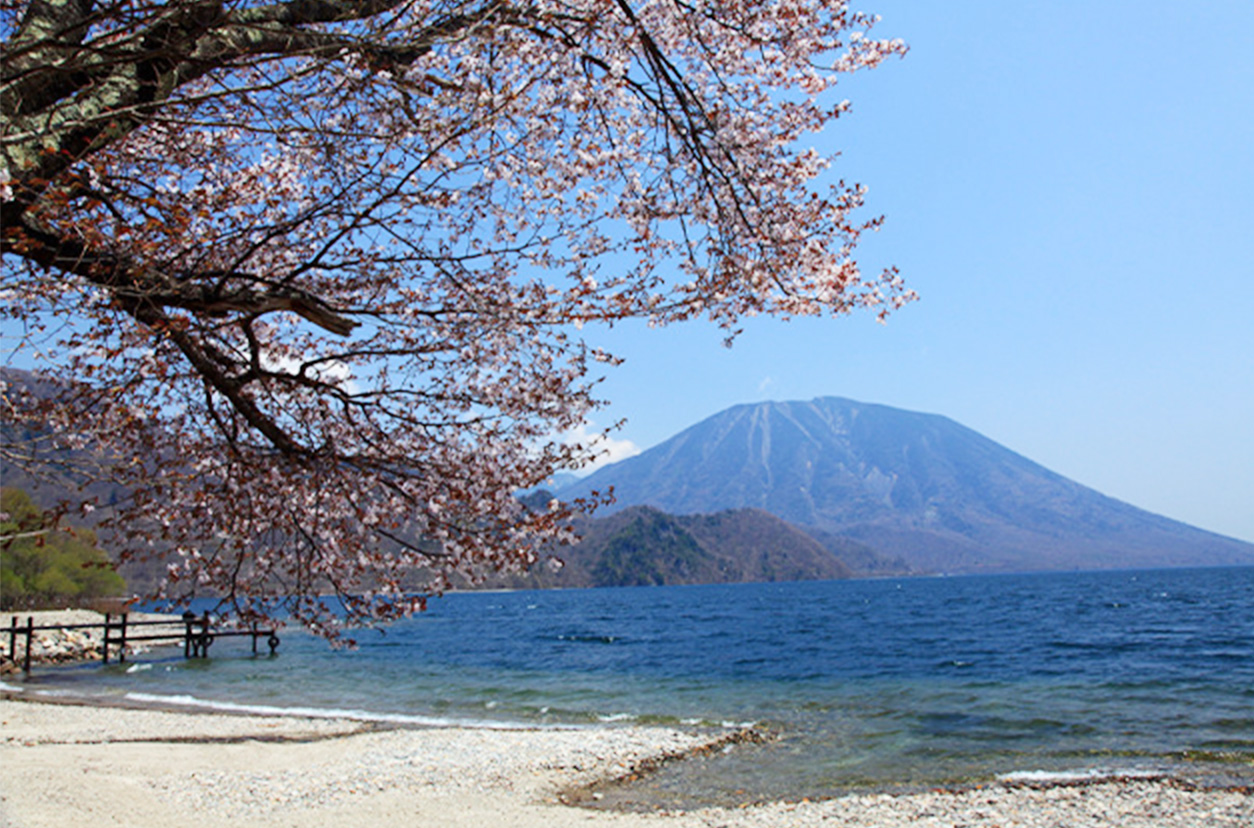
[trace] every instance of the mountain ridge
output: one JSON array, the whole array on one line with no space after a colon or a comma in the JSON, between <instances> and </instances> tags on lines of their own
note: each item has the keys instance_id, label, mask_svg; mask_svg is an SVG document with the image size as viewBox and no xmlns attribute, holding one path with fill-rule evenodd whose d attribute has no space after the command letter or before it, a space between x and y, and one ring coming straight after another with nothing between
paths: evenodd
<instances>
[{"instance_id":1,"label":"mountain ridge","mask_svg":"<svg viewBox=\"0 0 1254 828\"><path fill-rule=\"evenodd\" d=\"M741 404L719 412L638 455L603 468L557 493L566 498L586 489L613 486L619 506L648 505L679 516L737 508L760 508L822 537L852 538L923 571L968 572L1143 566L1254 564L1254 546L1142 510L1079 484L946 417L834 397L811 400Z\"/></svg>"}]
</instances>

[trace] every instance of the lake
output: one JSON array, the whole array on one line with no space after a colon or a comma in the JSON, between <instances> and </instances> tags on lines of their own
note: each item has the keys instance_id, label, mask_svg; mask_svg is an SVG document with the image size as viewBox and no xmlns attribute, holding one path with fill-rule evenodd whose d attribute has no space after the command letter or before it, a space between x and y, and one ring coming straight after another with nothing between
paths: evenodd
<instances>
[{"instance_id":1,"label":"lake","mask_svg":"<svg viewBox=\"0 0 1254 828\"><path fill-rule=\"evenodd\" d=\"M359 717L403 725L454 723L499 726L613 726L617 722L729 728L755 724L771 736L767 742L675 765L626 790L613 792L607 804L676 807L718 802L827 796L854 790L973 784L1006 774L1175 774L1207 782L1250 782L1254 777L1254 567L459 594L432 601L429 612L381 631L360 631L356 651L332 650L316 639L288 629L277 657L250 657L247 639L220 639L207 660L184 661L180 652L156 652L124 665L37 669L24 683L28 692L47 692L147 704Z\"/></svg>"}]
</instances>

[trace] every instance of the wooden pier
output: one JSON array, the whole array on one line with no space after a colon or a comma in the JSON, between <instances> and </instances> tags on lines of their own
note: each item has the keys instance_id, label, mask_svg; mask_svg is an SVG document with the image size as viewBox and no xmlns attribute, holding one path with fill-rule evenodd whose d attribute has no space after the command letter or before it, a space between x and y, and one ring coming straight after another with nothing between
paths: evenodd
<instances>
[{"instance_id":1,"label":"wooden pier","mask_svg":"<svg viewBox=\"0 0 1254 828\"><path fill-rule=\"evenodd\" d=\"M9 631L9 658L17 664L17 641L24 640L24 654L21 661L23 672L30 672L34 634L43 631L74 630L100 630L102 663L107 664L110 660L110 648L115 646L118 662L125 662L127 645L139 642L160 642L172 645L182 642L185 658L207 658L209 648L218 637L247 636L252 637L252 654L258 654L258 640L264 638L269 649L269 655L274 655L280 643L276 628L261 629L254 622L249 629L214 629L207 611L201 617L187 611L180 619L130 621L128 613L105 614L103 623L57 624L35 626L33 616L28 616L25 625L19 625L18 616L12 616ZM165 627L163 632L154 632L154 627ZM181 625L183 630L170 630Z\"/></svg>"}]
</instances>

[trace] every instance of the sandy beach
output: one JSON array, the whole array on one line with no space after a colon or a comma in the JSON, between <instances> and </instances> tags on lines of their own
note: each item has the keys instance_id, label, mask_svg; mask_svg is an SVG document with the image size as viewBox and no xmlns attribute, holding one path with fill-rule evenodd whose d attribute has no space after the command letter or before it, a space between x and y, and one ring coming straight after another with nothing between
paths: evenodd
<instances>
[{"instance_id":1,"label":"sandy beach","mask_svg":"<svg viewBox=\"0 0 1254 828\"><path fill-rule=\"evenodd\" d=\"M955 826L1069 828L1080 826L1249 828L1254 822L1254 795L1237 790L1188 790L1168 781L1114 781L1074 786L986 788L956 793L850 796L821 802L775 803L674 813L614 813L568 805L569 792L598 780L620 777L661 756L683 754L710 742L712 734L659 728L623 727L564 730L499 730L451 728L381 730L357 721L202 714L40 703L12 694L0 703L0 825L21 828L76 826L286 827L411 825L448 826L703 828Z\"/></svg>"}]
</instances>

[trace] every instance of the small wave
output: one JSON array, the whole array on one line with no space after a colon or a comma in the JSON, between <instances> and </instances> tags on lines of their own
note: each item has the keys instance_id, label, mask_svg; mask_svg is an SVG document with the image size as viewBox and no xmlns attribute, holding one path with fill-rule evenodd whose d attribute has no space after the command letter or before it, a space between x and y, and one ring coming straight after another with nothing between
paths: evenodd
<instances>
[{"instance_id":1,"label":"small wave","mask_svg":"<svg viewBox=\"0 0 1254 828\"><path fill-rule=\"evenodd\" d=\"M1202 658L1209 660L1220 661L1227 661L1246 662L1250 656L1248 650L1242 649L1240 650L1206 650L1200 651L1197 655Z\"/></svg>"},{"instance_id":2,"label":"small wave","mask_svg":"<svg viewBox=\"0 0 1254 828\"><path fill-rule=\"evenodd\" d=\"M632 722L644 725L671 725L676 724L708 728L712 727L735 730L740 730L756 727L760 722L753 721L715 720L703 718L675 718L667 716L641 715L626 713L614 713L612 714L601 714L596 717L599 722L607 724L623 722Z\"/></svg>"},{"instance_id":3,"label":"small wave","mask_svg":"<svg viewBox=\"0 0 1254 828\"><path fill-rule=\"evenodd\" d=\"M1048 642L1048 646L1056 650L1067 651L1093 652L1106 655L1143 650L1153 642L1115 640L1091 641L1079 641L1054 639Z\"/></svg>"},{"instance_id":4,"label":"small wave","mask_svg":"<svg viewBox=\"0 0 1254 828\"><path fill-rule=\"evenodd\" d=\"M98 695L94 693L85 693L72 689L44 688L37 689L32 687L25 689L26 695L53 698L66 698L70 699L91 698Z\"/></svg>"},{"instance_id":5,"label":"small wave","mask_svg":"<svg viewBox=\"0 0 1254 828\"><path fill-rule=\"evenodd\" d=\"M1254 718L1238 717L1240 718L1228 717L1211 720L1213 726L1226 729L1247 730L1254 732Z\"/></svg>"},{"instance_id":6,"label":"small wave","mask_svg":"<svg viewBox=\"0 0 1254 828\"><path fill-rule=\"evenodd\" d=\"M686 726L691 726L707 728L713 727L734 730L743 730L758 727L761 723L755 720L744 721L724 720L714 720L702 718L684 718L679 720L679 724Z\"/></svg>"},{"instance_id":7,"label":"small wave","mask_svg":"<svg viewBox=\"0 0 1254 828\"><path fill-rule=\"evenodd\" d=\"M0 691L5 692L10 692L19 693L24 691L23 687L16 686L0 681Z\"/></svg>"},{"instance_id":8,"label":"small wave","mask_svg":"<svg viewBox=\"0 0 1254 828\"><path fill-rule=\"evenodd\" d=\"M577 729L574 725L524 723L463 718L427 716L408 714L381 713L356 709L301 707L287 707L214 701L187 695L165 695L131 692L124 695L127 700L145 704L194 708L247 715L294 717L324 719L340 719L428 727L460 727L488 730Z\"/></svg>"},{"instance_id":9,"label":"small wave","mask_svg":"<svg viewBox=\"0 0 1254 828\"><path fill-rule=\"evenodd\" d=\"M573 635L559 634L556 640L580 643L607 644L613 644L620 640L619 637L611 635Z\"/></svg>"},{"instance_id":10,"label":"small wave","mask_svg":"<svg viewBox=\"0 0 1254 828\"><path fill-rule=\"evenodd\" d=\"M1034 770L1028 771L1016 771L997 775L996 780L1010 784L1039 784L1048 785L1086 783L1117 779L1156 779L1164 776L1166 772L1160 769L1142 768L1094 768L1081 770L1061 771Z\"/></svg>"},{"instance_id":11,"label":"small wave","mask_svg":"<svg viewBox=\"0 0 1254 828\"><path fill-rule=\"evenodd\" d=\"M624 721L631 721L637 718L634 714L624 713L616 713L614 714L606 714L600 715L596 718L601 722L610 723Z\"/></svg>"},{"instance_id":12,"label":"small wave","mask_svg":"<svg viewBox=\"0 0 1254 828\"><path fill-rule=\"evenodd\" d=\"M153 665L149 663L136 663L138 664L133 664L126 669L126 673L131 674L142 671L151 670Z\"/></svg>"}]
</instances>

